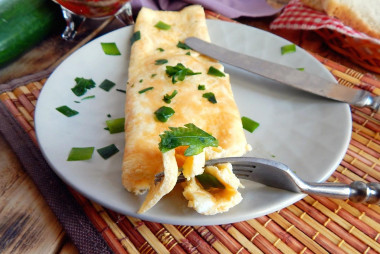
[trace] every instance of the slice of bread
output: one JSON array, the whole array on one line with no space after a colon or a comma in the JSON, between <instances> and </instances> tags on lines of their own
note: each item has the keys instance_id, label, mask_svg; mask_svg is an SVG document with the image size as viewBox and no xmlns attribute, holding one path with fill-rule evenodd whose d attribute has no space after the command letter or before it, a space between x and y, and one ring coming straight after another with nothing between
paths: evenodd
<instances>
[{"instance_id":1,"label":"slice of bread","mask_svg":"<svg viewBox=\"0 0 380 254\"><path fill-rule=\"evenodd\" d=\"M335 17L341 21L346 25L351 27L356 30L364 33L372 37L380 39L380 0L301 0L302 3L317 10L323 10L326 14L330 16Z\"/></svg>"}]
</instances>

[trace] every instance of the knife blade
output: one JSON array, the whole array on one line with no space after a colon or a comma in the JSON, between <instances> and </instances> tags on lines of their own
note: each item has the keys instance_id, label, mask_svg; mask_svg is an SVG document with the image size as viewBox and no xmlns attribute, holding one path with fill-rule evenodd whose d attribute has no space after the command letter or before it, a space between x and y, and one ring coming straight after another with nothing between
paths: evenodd
<instances>
[{"instance_id":1,"label":"knife blade","mask_svg":"<svg viewBox=\"0 0 380 254\"><path fill-rule=\"evenodd\" d=\"M373 96L370 92L359 89L350 88L337 83L306 72L300 71L295 68L290 67L240 53L232 51L222 47L202 40L195 37L190 37L185 40L186 45L202 54L231 65L290 86L308 92L331 99L343 102L360 107L369 107L377 111L380 109L380 96Z\"/></svg>"}]
</instances>

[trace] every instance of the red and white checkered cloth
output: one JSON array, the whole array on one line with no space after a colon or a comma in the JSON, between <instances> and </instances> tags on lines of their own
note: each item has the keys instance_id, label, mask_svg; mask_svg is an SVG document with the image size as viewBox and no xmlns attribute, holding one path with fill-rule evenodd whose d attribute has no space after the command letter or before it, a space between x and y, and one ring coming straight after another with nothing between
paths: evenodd
<instances>
[{"instance_id":1,"label":"red and white checkered cloth","mask_svg":"<svg viewBox=\"0 0 380 254\"><path fill-rule=\"evenodd\" d=\"M273 21L270 25L270 29L284 29L307 30L315 30L325 28L330 29L354 38L365 40L369 40L374 43L380 44L380 40L369 36L363 33L359 32L348 26L345 26L342 22L335 18L329 16L322 12L315 10L304 5L298 0L291 0L287 6L284 9L280 16Z\"/></svg>"}]
</instances>

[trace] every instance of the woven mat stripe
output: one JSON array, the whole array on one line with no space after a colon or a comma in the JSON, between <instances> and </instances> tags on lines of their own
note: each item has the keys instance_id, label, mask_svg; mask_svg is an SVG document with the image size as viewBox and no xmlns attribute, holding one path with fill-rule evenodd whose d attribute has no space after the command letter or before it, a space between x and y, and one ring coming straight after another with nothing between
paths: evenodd
<instances>
[{"instance_id":1,"label":"woven mat stripe","mask_svg":"<svg viewBox=\"0 0 380 254\"><path fill-rule=\"evenodd\" d=\"M352 237L352 235L346 230L334 221L304 200L301 200L294 205L302 211L306 211L304 216L309 216L315 220L321 225L329 230L336 235L345 242L361 253L368 249L368 246L357 238Z\"/></svg>"},{"instance_id":2,"label":"woven mat stripe","mask_svg":"<svg viewBox=\"0 0 380 254\"><path fill-rule=\"evenodd\" d=\"M250 221L218 226L204 227L186 227L160 224L149 222L143 222L137 219L123 216L103 208L96 204L87 202L87 214L96 214L98 218L91 218L111 247L120 252L124 249L132 253L135 252L152 253L165 250L171 253L197 253L197 248L202 253L213 253L226 251L244 253L248 251L279 253L303 252L308 253L317 251L337 253L341 250L373 253L379 250L378 222L380 215L378 206L370 206L328 200L337 206L338 218L334 218L338 223L326 214L329 208L333 209L330 202L327 206L315 197L321 211L320 214L325 216L327 223L321 224L310 214L310 209L303 211L296 207L301 201L279 212ZM378 172L379 144L378 126L379 114L374 114L366 109L360 109L352 108L354 121L353 126L353 137L346 157L333 175L338 177L329 181L341 181L362 180L363 177L370 181L374 181L373 172ZM24 122L23 128L28 131L33 128L25 118L34 111L35 102L43 85L44 81L31 83L20 89L0 95L2 101L19 122ZM131 227L135 230L135 234L129 234ZM123 222L129 222L130 228L126 227ZM298 222L298 227L294 227L294 222ZM136 232L140 234L140 240L136 236ZM189 244L183 244L183 240L187 240ZM142 224L144 229L137 230ZM161 245L162 249L156 247ZM375 229L371 228L371 224Z\"/></svg>"},{"instance_id":3,"label":"woven mat stripe","mask_svg":"<svg viewBox=\"0 0 380 254\"><path fill-rule=\"evenodd\" d=\"M105 222L99 213L94 207L91 202L81 195L73 190L70 190L72 194L79 204L80 204L88 218L90 219L92 223L98 231L99 232L100 232L107 243L111 248L113 252L115 252L120 249L121 244L114 234L113 233L109 228L108 224Z\"/></svg>"},{"instance_id":4,"label":"woven mat stripe","mask_svg":"<svg viewBox=\"0 0 380 254\"><path fill-rule=\"evenodd\" d=\"M349 233L376 251L379 251L380 245L376 241L346 220L347 214L344 214L344 209L336 209L338 210L331 209L331 204L323 198L307 196L303 200L318 210L325 215L330 219L335 222L343 228Z\"/></svg>"}]
</instances>

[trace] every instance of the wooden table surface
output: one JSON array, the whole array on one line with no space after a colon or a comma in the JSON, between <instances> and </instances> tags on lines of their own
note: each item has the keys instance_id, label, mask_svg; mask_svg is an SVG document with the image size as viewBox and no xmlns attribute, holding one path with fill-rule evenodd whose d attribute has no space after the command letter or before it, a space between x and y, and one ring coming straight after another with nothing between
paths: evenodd
<instances>
[{"instance_id":1,"label":"wooden table surface","mask_svg":"<svg viewBox=\"0 0 380 254\"><path fill-rule=\"evenodd\" d=\"M64 231L29 177L23 170L16 156L4 139L0 134L0 253L77 253L76 248L66 236ZM83 41L100 23L88 21L83 28L81 35L73 42L63 41L60 37L60 27L46 39L16 61L0 70L0 84L25 75L34 73L52 66L74 48ZM305 49L342 64L353 69L365 73L369 72L353 63L348 59L330 50L320 37L313 32L278 30L272 32L297 44ZM237 21L265 30L269 30L269 25L274 17L253 19L249 18L241 18ZM105 27L100 34L110 31L121 26L115 19ZM272 0L283 3L287 0Z\"/></svg>"}]
</instances>

